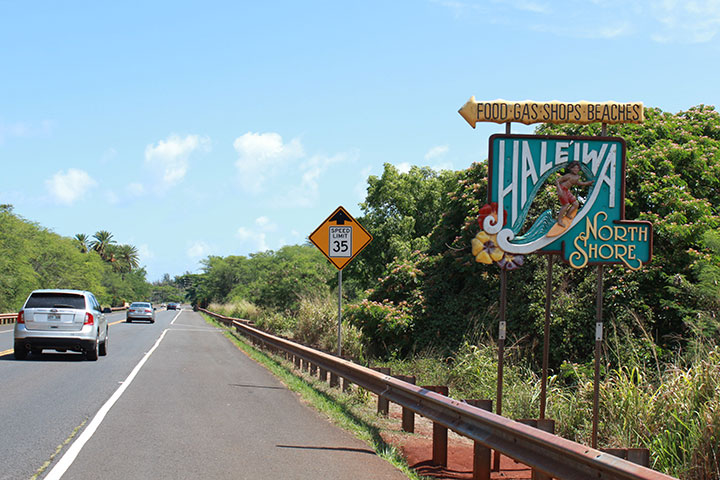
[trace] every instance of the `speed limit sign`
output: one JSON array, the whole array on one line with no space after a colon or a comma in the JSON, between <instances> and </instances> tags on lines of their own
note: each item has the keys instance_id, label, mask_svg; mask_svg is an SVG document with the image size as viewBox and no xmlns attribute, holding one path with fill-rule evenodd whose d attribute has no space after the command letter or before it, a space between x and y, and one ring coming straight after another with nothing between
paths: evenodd
<instances>
[{"instance_id":1,"label":"speed limit sign","mask_svg":"<svg viewBox=\"0 0 720 480\"><path fill-rule=\"evenodd\" d=\"M372 240L372 236L340 205L310 236L309 239L337 268L341 270Z\"/></svg>"},{"instance_id":2,"label":"speed limit sign","mask_svg":"<svg viewBox=\"0 0 720 480\"><path fill-rule=\"evenodd\" d=\"M352 234L353 228L349 226L329 226L329 251L328 256L331 257L348 258L352 257Z\"/></svg>"}]
</instances>

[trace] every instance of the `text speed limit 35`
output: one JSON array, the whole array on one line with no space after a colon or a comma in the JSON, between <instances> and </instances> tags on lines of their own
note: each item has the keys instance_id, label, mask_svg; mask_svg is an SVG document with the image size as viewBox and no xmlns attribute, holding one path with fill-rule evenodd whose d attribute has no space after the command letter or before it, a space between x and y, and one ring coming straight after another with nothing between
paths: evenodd
<instances>
[{"instance_id":1,"label":"text speed limit 35","mask_svg":"<svg viewBox=\"0 0 720 480\"><path fill-rule=\"evenodd\" d=\"M353 228L350 226L329 226L329 257L342 257L347 258L352 257L352 232Z\"/></svg>"}]
</instances>

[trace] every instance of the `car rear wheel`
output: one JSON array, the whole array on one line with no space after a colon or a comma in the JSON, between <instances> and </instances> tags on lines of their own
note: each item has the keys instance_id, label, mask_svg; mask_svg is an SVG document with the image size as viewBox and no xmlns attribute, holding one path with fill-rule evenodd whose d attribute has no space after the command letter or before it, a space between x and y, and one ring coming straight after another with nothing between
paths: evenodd
<instances>
[{"instance_id":1,"label":"car rear wheel","mask_svg":"<svg viewBox=\"0 0 720 480\"><path fill-rule=\"evenodd\" d=\"M104 340L99 346L99 355L101 356L105 356L107 355L107 351L109 338L108 331L106 331L105 339Z\"/></svg>"},{"instance_id":2,"label":"car rear wheel","mask_svg":"<svg viewBox=\"0 0 720 480\"><path fill-rule=\"evenodd\" d=\"M21 360L25 359L26 358L28 354L28 350L26 349L24 344L16 342L14 345L14 355L16 359Z\"/></svg>"},{"instance_id":3,"label":"car rear wheel","mask_svg":"<svg viewBox=\"0 0 720 480\"><path fill-rule=\"evenodd\" d=\"M86 352L86 359L90 361L97 361L99 354L99 341L96 339L94 343L94 347Z\"/></svg>"}]
</instances>

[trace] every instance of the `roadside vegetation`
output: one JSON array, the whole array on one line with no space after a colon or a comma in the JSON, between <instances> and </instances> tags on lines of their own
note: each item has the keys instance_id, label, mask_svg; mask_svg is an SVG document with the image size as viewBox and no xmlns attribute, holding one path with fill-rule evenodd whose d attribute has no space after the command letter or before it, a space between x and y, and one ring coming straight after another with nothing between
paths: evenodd
<instances>
[{"instance_id":1,"label":"roadside vegetation","mask_svg":"<svg viewBox=\"0 0 720 480\"><path fill-rule=\"evenodd\" d=\"M19 311L31 290L43 288L67 288L93 291L103 306L122 306L126 302L151 299L156 303L180 300L184 298L183 288L168 279L151 285L146 279L146 271L140 266L138 251L135 246L117 243L112 233L100 230L91 236L81 233L72 238L63 237L15 214L12 205L0 205L0 313Z\"/></svg>"},{"instance_id":2,"label":"roadside vegetation","mask_svg":"<svg viewBox=\"0 0 720 480\"><path fill-rule=\"evenodd\" d=\"M654 226L653 262L637 272L614 266L605 268L604 317L606 334L603 349L599 443L603 447L648 447L653 467L684 479L720 479L720 117L713 107L701 105L675 115L648 107L644 125L609 126L609 135L623 137L627 142L626 218L651 221ZM475 263L470 251L470 241L478 231L477 214L487 195L487 165L480 161L461 171L438 171L417 167L404 174L388 163L381 177L371 176L359 220L375 239L343 272L343 354L367 365L392 367L394 373L416 375L422 384L447 384L454 398L495 398L497 366L496 338L499 301L498 266ZM332 352L336 351L337 306L336 271L314 247L308 244L241 257L208 257L202 273L181 277L191 302L226 315L252 320L263 329ZM591 432L596 269L575 270L557 262L554 271L547 417L556 419L556 431L563 436L589 445ZM547 258L531 254L523 266L508 274L508 325L503 412L512 417L535 418L539 415L539 401ZM536 129L539 134L599 135L601 126L543 126ZM538 194L531 216L556 206L552 188Z\"/></svg>"}]
</instances>

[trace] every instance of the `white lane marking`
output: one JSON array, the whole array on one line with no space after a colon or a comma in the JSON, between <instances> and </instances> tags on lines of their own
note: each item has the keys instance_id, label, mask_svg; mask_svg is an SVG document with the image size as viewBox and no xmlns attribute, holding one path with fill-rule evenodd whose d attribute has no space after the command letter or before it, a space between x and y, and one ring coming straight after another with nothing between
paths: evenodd
<instances>
[{"instance_id":1,"label":"white lane marking","mask_svg":"<svg viewBox=\"0 0 720 480\"><path fill-rule=\"evenodd\" d=\"M10 330L6 330L0 331L0 333L11 333L15 330L11 329Z\"/></svg>"},{"instance_id":2,"label":"white lane marking","mask_svg":"<svg viewBox=\"0 0 720 480\"><path fill-rule=\"evenodd\" d=\"M171 321L170 325L173 325L175 321L179 316L181 314L183 310L180 310L176 315L172 321Z\"/></svg>"},{"instance_id":3,"label":"white lane marking","mask_svg":"<svg viewBox=\"0 0 720 480\"><path fill-rule=\"evenodd\" d=\"M110 398L101 408L86 428L45 478L45 480L59 480L72 464L84 446L91 438L109 411L134 379L142 367L159 345L163 339L168 330L166 328L154 345L145 355L135 367L128 377L123 381L121 385Z\"/></svg>"}]
</instances>

